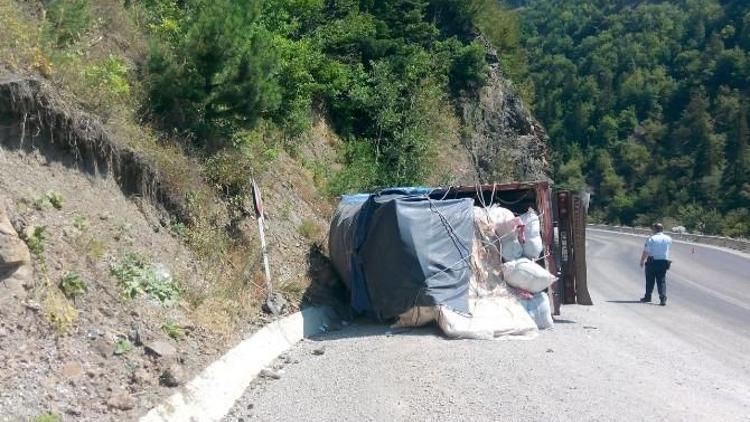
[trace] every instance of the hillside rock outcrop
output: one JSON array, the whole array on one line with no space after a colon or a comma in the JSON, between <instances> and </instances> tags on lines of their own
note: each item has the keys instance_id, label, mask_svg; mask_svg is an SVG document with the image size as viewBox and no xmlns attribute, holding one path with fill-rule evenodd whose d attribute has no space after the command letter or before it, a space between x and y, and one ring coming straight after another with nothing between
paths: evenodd
<instances>
[{"instance_id":1,"label":"hillside rock outcrop","mask_svg":"<svg viewBox=\"0 0 750 422\"><path fill-rule=\"evenodd\" d=\"M26 296L26 289L33 284L33 268L29 250L25 242L21 239L11 223L3 206L0 204L0 315L15 313L22 308L22 303Z\"/></svg>"},{"instance_id":2,"label":"hillside rock outcrop","mask_svg":"<svg viewBox=\"0 0 750 422\"><path fill-rule=\"evenodd\" d=\"M468 152L480 182L485 183L502 182L514 180L547 180L549 171L546 148L548 137L543 127L533 116L509 80L504 77L500 68L500 61L496 52L488 43L484 42L490 68L487 84L481 88L476 96L463 98L458 105L464 127L468 129L461 137L462 144ZM477 181L466 181L472 183Z\"/></svg>"}]
</instances>

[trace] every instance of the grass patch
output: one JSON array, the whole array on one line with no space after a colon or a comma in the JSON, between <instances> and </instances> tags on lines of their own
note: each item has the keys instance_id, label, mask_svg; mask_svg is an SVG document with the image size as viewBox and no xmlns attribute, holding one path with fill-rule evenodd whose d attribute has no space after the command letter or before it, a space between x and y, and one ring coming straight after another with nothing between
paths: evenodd
<instances>
[{"instance_id":1,"label":"grass patch","mask_svg":"<svg viewBox=\"0 0 750 422\"><path fill-rule=\"evenodd\" d=\"M92 21L89 2L88 0L54 0L48 3L46 13L47 23L44 28L45 37L53 44L59 47L65 47L78 41L91 25Z\"/></svg>"},{"instance_id":2,"label":"grass patch","mask_svg":"<svg viewBox=\"0 0 750 422\"><path fill-rule=\"evenodd\" d=\"M79 250L86 256L93 261L99 261L105 254L107 249L105 243L98 239L91 237L82 237L78 239Z\"/></svg>"},{"instance_id":3,"label":"grass patch","mask_svg":"<svg viewBox=\"0 0 750 422\"><path fill-rule=\"evenodd\" d=\"M321 231L320 227L311 219L302 219L302 221L298 228L299 233L304 237L310 240L316 239L320 235Z\"/></svg>"},{"instance_id":4,"label":"grass patch","mask_svg":"<svg viewBox=\"0 0 750 422\"><path fill-rule=\"evenodd\" d=\"M50 411L46 411L38 415L31 420L33 422L62 422L62 420L60 416Z\"/></svg>"},{"instance_id":5,"label":"grass patch","mask_svg":"<svg viewBox=\"0 0 750 422\"><path fill-rule=\"evenodd\" d=\"M39 41L39 35L38 31L32 31L28 29L39 26L23 13L14 1L6 0L0 0L0 28L2 28L2 34L0 34L0 54L1 60L13 70L18 70L31 68L34 61L34 54L38 51Z\"/></svg>"},{"instance_id":6,"label":"grass patch","mask_svg":"<svg viewBox=\"0 0 750 422\"><path fill-rule=\"evenodd\" d=\"M78 316L78 312L74 306L67 300L59 290L53 289L47 289L47 294L45 299L42 304L44 316L58 333L63 333L68 331L72 326Z\"/></svg>"}]
</instances>

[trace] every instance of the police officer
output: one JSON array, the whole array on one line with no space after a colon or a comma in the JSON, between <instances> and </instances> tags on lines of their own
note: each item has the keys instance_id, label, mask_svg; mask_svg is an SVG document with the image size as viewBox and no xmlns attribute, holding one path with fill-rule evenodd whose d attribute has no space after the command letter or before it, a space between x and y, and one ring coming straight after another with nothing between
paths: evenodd
<instances>
[{"instance_id":1,"label":"police officer","mask_svg":"<svg viewBox=\"0 0 750 422\"><path fill-rule=\"evenodd\" d=\"M651 302L651 297L655 283L657 286L661 306L665 306L667 301L665 275L670 266L669 255L670 248L672 241L671 237L663 233L663 225L659 223L655 223L652 228L654 234L646 240L640 263L641 268L645 265L646 291L645 296L639 300L644 303Z\"/></svg>"}]
</instances>

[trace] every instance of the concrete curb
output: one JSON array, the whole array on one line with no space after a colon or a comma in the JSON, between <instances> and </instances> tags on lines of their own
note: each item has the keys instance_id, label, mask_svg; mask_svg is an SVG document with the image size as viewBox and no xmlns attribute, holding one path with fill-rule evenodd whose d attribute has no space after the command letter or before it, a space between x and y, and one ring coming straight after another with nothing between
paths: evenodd
<instances>
[{"instance_id":1,"label":"concrete curb","mask_svg":"<svg viewBox=\"0 0 750 422\"><path fill-rule=\"evenodd\" d=\"M714 236L677 233L666 231L673 239L689 243L694 243L715 246L732 249L746 253L750 253L750 240L736 239L718 236ZM651 229L625 226L613 226L594 224L588 224L587 227L597 229L639 235L652 235Z\"/></svg>"},{"instance_id":2,"label":"concrete curb","mask_svg":"<svg viewBox=\"0 0 750 422\"><path fill-rule=\"evenodd\" d=\"M220 421L242 395L252 380L279 355L287 350L303 338L319 333L324 324L331 325L334 313L330 308L320 307L311 307L269 324L243 341L205 369L197 376L164 402L141 417L140 422L193 421Z\"/></svg>"}]
</instances>

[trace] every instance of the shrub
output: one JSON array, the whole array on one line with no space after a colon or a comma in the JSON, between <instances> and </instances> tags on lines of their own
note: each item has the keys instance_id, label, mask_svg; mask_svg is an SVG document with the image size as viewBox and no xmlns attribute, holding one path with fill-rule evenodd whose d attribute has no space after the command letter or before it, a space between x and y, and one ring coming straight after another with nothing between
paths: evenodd
<instances>
[{"instance_id":1,"label":"shrub","mask_svg":"<svg viewBox=\"0 0 750 422\"><path fill-rule=\"evenodd\" d=\"M60 282L59 286L63 293L67 298L73 298L81 296L87 292L87 286L84 280L78 275L74 273L67 273Z\"/></svg>"},{"instance_id":2,"label":"shrub","mask_svg":"<svg viewBox=\"0 0 750 422\"><path fill-rule=\"evenodd\" d=\"M74 217L73 222L73 226L80 231L84 231L88 229L89 225L89 223L88 219L84 216L83 216L78 215Z\"/></svg>"},{"instance_id":3,"label":"shrub","mask_svg":"<svg viewBox=\"0 0 750 422\"><path fill-rule=\"evenodd\" d=\"M746 209L739 209L733 210L727 213L724 226L722 229L722 235L730 237L750 237L750 210Z\"/></svg>"},{"instance_id":4,"label":"shrub","mask_svg":"<svg viewBox=\"0 0 750 422\"><path fill-rule=\"evenodd\" d=\"M181 238L186 238L188 232L188 228L187 227L184 223L176 221L173 221L170 225L170 230L175 234Z\"/></svg>"},{"instance_id":5,"label":"shrub","mask_svg":"<svg viewBox=\"0 0 750 422\"><path fill-rule=\"evenodd\" d=\"M106 59L99 63L91 65L84 70L84 74L90 86L93 87L100 96L98 100L100 104L111 104L120 99L125 98L129 95L131 90L128 80L129 68L122 59L111 55Z\"/></svg>"},{"instance_id":6,"label":"shrub","mask_svg":"<svg viewBox=\"0 0 750 422\"><path fill-rule=\"evenodd\" d=\"M175 321L168 320L162 325L161 329L171 338L178 340L184 337L185 333L182 327L180 327Z\"/></svg>"},{"instance_id":7,"label":"shrub","mask_svg":"<svg viewBox=\"0 0 750 422\"><path fill-rule=\"evenodd\" d=\"M133 349L133 345L128 339L124 338L119 338L115 343L114 352L113 350L114 355L122 355L127 353Z\"/></svg>"},{"instance_id":8,"label":"shrub","mask_svg":"<svg viewBox=\"0 0 750 422\"><path fill-rule=\"evenodd\" d=\"M127 299L132 299L144 293L159 301L163 305L169 305L177 299L180 293L179 288L167 270L160 266L149 265L143 258L133 254L127 254L120 263L113 264L110 271L120 282L123 294Z\"/></svg>"},{"instance_id":9,"label":"shrub","mask_svg":"<svg viewBox=\"0 0 750 422\"><path fill-rule=\"evenodd\" d=\"M259 174L265 171L272 162L277 159L280 153L280 140L277 132L268 127L267 122L263 121L254 131L237 131L231 138L231 147L223 148L212 155L206 160L203 167L204 175L209 182L222 191L225 197L231 198L248 193L250 175Z\"/></svg>"},{"instance_id":10,"label":"shrub","mask_svg":"<svg viewBox=\"0 0 750 422\"><path fill-rule=\"evenodd\" d=\"M31 253L38 258L42 256L44 251L44 242L46 239L46 226L36 226L24 235L24 239L28 246Z\"/></svg>"},{"instance_id":11,"label":"shrub","mask_svg":"<svg viewBox=\"0 0 750 422\"><path fill-rule=\"evenodd\" d=\"M58 192L52 190L37 198L33 202L33 206L38 210L42 211L46 210L50 208L61 209L64 202L63 196Z\"/></svg>"},{"instance_id":12,"label":"shrub","mask_svg":"<svg viewBox=\"0 0 750 422\"><path fill-rule=\"evenodd\" d=\"M46 197L50 204L56 209L61 209L63 204L64 200L63 196L58 192L54 191L50 191L46 193Z\"/></svg>"},{"instance_id":13,"label":"shrub","mask_svg":"<svg viewBox=\"0 0 750 422\"><path fill-rule=\"evenodd\" d=\"M678 218L683 222L685 227L690 231L695 231L707 234L719 234L724 224L722 216L716 209L707 209L697 204L693 203L678 208Z\"/></svg>"},{"instance_id":14,"label":"shrub","mask_svg":"<svg viewBox=\"0 0 750 422\"><path fill-rule=\"evenodd\" d=\"M473 92L485 84L487 76L487 64L485 60L485 51L483 46L476 42L461 48L457 53L450 70L450 84L455 93L463 91Z\"/></svg>"}]
</instances>

